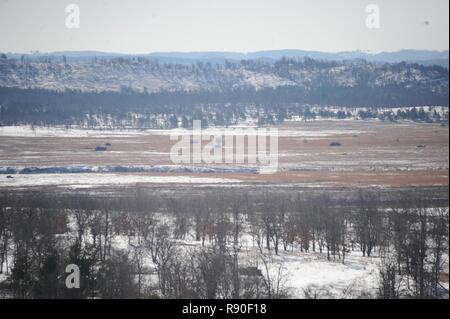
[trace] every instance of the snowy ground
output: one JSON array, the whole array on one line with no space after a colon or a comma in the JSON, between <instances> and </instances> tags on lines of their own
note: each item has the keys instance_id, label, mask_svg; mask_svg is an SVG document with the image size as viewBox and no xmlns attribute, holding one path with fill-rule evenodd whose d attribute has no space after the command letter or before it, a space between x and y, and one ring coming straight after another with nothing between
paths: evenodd
<instances>
[{"instance_id":1,"label":"snowy ground","mask_svg":"<svg viewBox=\"0 0 450 319\"><path fill-rule=\"evenodd\" d=\"M358 250L347 252L344 261L337 256L328 261L326 250L320 253L317 248L316 252L310 251L301 251L299 246L295 244L286 250L280 245L278 255L274 254L273 246L270 251L262 248L263 258L267 261L271 278L275 278L280 268L283 278L282 283L289 293L291 298L305 298L305 292L316 293L319 298L354 298L362 296L369 297L375 297L379 283L379 263L380 259L375 252L372 257L366 257ZM239 245L239 263L241 267L253 266L261 270L263 275L267 276L266 270L262 261L260 252L256 240L246 231L240 234ZM175 240L180 251L188 255L193 250L202 249L201 241L195 241L193 233L189 233L184 240ZM127 236L115 236L113 243L115 248L123 250L131 250ZM144 256L146 266L152 268L153 262L149 256ZM171 219L163 214L157 214L158 218L170 223ZM207 241L205 247L208 247L211 243Z\"/></svg>"},{"instance_id":2,"label":"snowy ground","mask_svg":"<svg viewBox=\"0 0 450 319\"><path fill-rule=\"evenodd\" d=\"M235 183L239 183L239 180L224 178L211 178L188 176L154 176L131 174L95 173L89 173L85 174L81 173L79 174L26 174L14 175L14 178L6 178L1 175L0 182L0 187L17 187L40 186L57 186L73 188L88 188L109 185L119 186L124 185L147 184L212 184Z\"/></svg>"},{"instance_id":3,"label":"snowy ground","mask_svg":"<svg viewBox=\"0 0 450 319\"><path fill-rule=\"evenodd\" d=\"M337 257L328 261L325 252L301 252L298 247L285 251L280 247L279 254L275 255L273 249L269 251L263 248L264 258L268 263L270 278L275 278L281 266L283 287L288 291L291 298L305 298L305 292L314 293L320 298L355 298L361 295L375 297L379 278L378 273L379 257L363 257L359 251L354 251L345 256L344 263ZM241 266L254 266L259 268L265 277L266 271L259 254L259 249L249 235L244 235L241 239L242 246L239 255L239 262ZM178 248L186 253L201 248L201 242L191 239L177 241ZM128 245L128 238L124 236L115 236L114 245L117 249L127 250L131 249ZM144 257L146 267L152 268L153 264L148 255Z\"/></svg>"},{"instance_id":4,"label":"snowy ground","mask_svg":"<svg viewBox=\"0 0 450 319\"><path fill-rule=\"evenodd\" d=\"M353 253L346 257L345 264L338 260L334 261L327 261L325 253L299 252L286 252L282 251L279 256L272 256L271 270L274 274L277 271L280 264L286 275L286 286L294 298L303 298L306 290L318 293L321 297L342 298L347 298L358 297L364 292L368 293L374 297L378 283L378 264L379 258L373 257L363 257L357 253Z\"/></svg>"},{"instance_id":5,"label":"snowy ground","mask_svg":"<svg viewBox=\"0 0 450 319\"><path fill-rule=\"evenodd\" d=\"M0 136L7 137L67 137L89 137L93 138L100 137L130 137L142 135L191 135L193 130L183 129L107 129L94 129L68 128L60 126L50 127L33 127L26 124L21 126L0 126ZM267 134L278 134L279 137L306 137L310 138L317 137L325 137L343 134L354 134L371 133L370 131L350 129L344 129L340 130L326 129L318 131L291 129L280 129L276 131L272 129L266 131L266 128L260 128L260 132L267 132ZM241 125L239 126L233 126L226 128L208 128L201 131L202 135L221 135L225 136L232 135L254 135L258 132L256 127L252 126Z\"/></svg>"},{"instance_id":6,"label":"snowy ground","mask_svg":"<svg viewBox=\"0 0 450 319\"><path fill-rule=\"evenodd\" d=\"M28 126L0 127L0 174L10 175L19 173L25 168L27 174L34 173L138 173L157 173L168 172L195 176L199 173L217 173L221 176L203 176L210 178L223 178L227 179L276 183L339 183L347 185L361 184L390 186L427 185L448 185L448 126L428 123L401 122L391 123L385 122L352 120L354 121L325 121L289 122L273 127L278 129L278 176L269 173L264 179L254 173L255 164L237 163L225 163L230 157L226 151L220 161L214 164L200 163L193 169L189 168L194 164L183 163L182 167L173 170L174 163L170 156L172 148L176 142L169 138L168 134L183 135L193 131L180 129L170 130L125 130L95 129L85 130L77 128L53 127L39 127L33 128ZM235 129L248 128L252 125L243 125L231 127L225 134L243 134ZM224 133L223 128L209 128L202 132L207 135ZM102 152L94 151L98 145L109 145L107 150ZM1 181L3 185L20 185L19 181ZM226 144L217 148L223 151L229 149ZM336 147L329 146L334 142L339 142L340 146ZM249 173L245 176L236 176L235 172L241 174ZM369 174L374 175L365 179L360 178ZM238 166L246 166L246 171ZM394 180L394 175L399 177Z\"/></svg>"}]
</instances>

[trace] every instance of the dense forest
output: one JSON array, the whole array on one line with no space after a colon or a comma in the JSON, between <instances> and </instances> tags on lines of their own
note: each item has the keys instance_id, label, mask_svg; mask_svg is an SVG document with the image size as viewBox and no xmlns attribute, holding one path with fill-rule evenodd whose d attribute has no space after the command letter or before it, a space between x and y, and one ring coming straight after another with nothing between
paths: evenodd
<instances>
[{"instance_id":1,"label":"dense forest","mask_svg":"<svg viewBox=\"0 0 450 319\"><path fill-rule=\"evenodd\" d=\"M365 119L429 121L433 122L447 120L445 115L435 112L426 112L419 107L403 111L379 110L385 106L397 106L448 105L448 92L440 94L423 92L417 89L381 88L343 88L307 90L303 88L290 86L286 87L270 88L258 90L252 88L232 90L228 92L217 92L205 91L189 92L185 91L173 92L143 93L124 88L121 92L104 91L100 92L87 92L68 90L59 92L40 89L24 89L0 87L0 125L28 124L33 125L75 125L85 127L107 126L114 127L159 128L190 127L193 119L201 119L205 125L229 125L252 119L261 124L274 124L296 116L306 119L323 118L335 118L340 119L354 117L353 113L347 110L330 111L326 106L366 107L357 113L358 117ZM317 111L312 111L311 106L318 106Z\"/></svg>"}]
</instances>

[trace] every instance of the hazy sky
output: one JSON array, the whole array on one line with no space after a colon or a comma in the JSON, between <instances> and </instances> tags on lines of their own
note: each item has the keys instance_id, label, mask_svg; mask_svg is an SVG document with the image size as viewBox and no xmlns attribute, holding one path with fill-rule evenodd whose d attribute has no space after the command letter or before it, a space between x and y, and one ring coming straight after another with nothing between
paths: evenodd
<instances>
[{"instance_id":1,"label":"hazy sky","mask_svg":"<svg viewBox=\"0 0 450 319\"><path fill-rule=\"evenodd\" d=\"M28 52L36 50L42 52L68 50L97 50L113 52L142 53L161 51L239 51L243 52L279 49L298 49L328 51L332 52L361 49L375 52L411 49L449 50L449 0L251 0L59 0L0 0L0 52ZM65 23L67 14L64 9L71 3L77 4L80 9L80 29L67 29ZM370 29L366 27L366 6L373 3L380 7L380 29Z\"/></svg>"}]
</instances>

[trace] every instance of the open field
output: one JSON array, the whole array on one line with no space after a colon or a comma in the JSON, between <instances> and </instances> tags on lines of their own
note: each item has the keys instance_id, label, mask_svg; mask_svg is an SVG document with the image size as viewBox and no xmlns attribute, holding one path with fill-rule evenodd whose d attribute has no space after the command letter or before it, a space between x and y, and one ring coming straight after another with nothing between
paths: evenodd
<instances>
[{"instance_id":1,"label":"open field","mask_svg":"<svg viewBox=\"0 0 450 319\"><path fill-rule=\"evenodd\" d=\"M204 169L196 170L193 164L187 172L173 170L169 152L175 142L169 139L170 130L117 131L111 130L87 130L54 128L0 127L0 168L7 168L90 167L95 172L102 168L119 166L134 167L166 167L167 171L159 172L148 170L142 173L102 173L102 176L89 174L79 179L70 177L67 185L103 185L118 179L118 184L190 183L199 184L202 179L206 183L238 183L242 185L257 183L284 184L288 183L299 184L375 186L419 186L448 185L449 154L449 127L437 124L404 122L392 123L373 121L312 121L308 122L289 122L277 127L279 138L278 154L279 168L276 174L258 174L236 170L230 164L196 165ZM1 178L0 187L64 184L62 176L46 179L39 175L27 176L19 174L12 179ZM109 142L111 146L107 152L94 152L95 147ZM205 174L205 167L228 167L228 172L209 170ZM214 133L220 129L207 129L204 134ZM330 147L331 142L339 142L342 146ZM177 130L180 134L187 131Z\"/></svg>"}]
</instances>

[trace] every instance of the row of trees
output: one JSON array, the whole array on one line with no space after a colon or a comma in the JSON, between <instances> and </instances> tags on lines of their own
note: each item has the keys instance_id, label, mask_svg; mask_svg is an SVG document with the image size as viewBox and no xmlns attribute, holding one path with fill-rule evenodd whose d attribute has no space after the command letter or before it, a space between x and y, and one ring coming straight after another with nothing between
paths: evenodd
<instances>
[{"instance_id":1,"label":"row of trees","mask_svg":"<svg viewBox=\"0 0 450 319\"><path fill-rule=\"evenodd\" d=\"M250 89L238 89L227 92L177 92L143 93L126 90L119 92L85 92L68 90L60 92L37 89L21 89L0 87L0 125L28 124L33 125L75 125L83 127L107 127L162 128L191 127L193 119L202 120L204 126L219 126L230 125L247 120L254 120L262 124L276 124L297 115L307 120L319 117L343 119L355 116L350 109L331 110L327 105L339 105L339 100L332 98L332 90L317 91L293 87L283 87L258 90ZM377 101L365 95L364 103L348 105L361 106L370 105L366 111L361 110L357 116L363 119L400 120L426 121L430 122L448 121L448 112L441 114L433 110L429 111L422 108L413 108L403 111L379 110ZM417 91L407 93L413 99L403 105L448 105L448 99L443 103L437 101L429 101L416 97ZM309 95L318 94L324 98L320 101L303 97L304 94ZM384 87L383 91L373 93L378 97L385 95L390 90ZM309 105L324 106L312 111ZM341 88L343 95L348 96L345 88Z\"/></svg>"},{"instance_id":2,"label":"row of trees","mask_svg":"<svg viewBox=\"0 0 450 319\"><path fill-rule=\"evenodd\" d=\"M353 194L351 198L339 198L323 193L289 193L285 194L259 193L211 192L205 195L171 198L157 196L139 189L134 195L119 199L76 196L65 198L29 198L2 196L0 208L0 271L8 279L0 284L0 291L18 298L96 298L156 297L161 298L283 298L289 296L283 265L276 264L273 258L285 251L322 253L330 262L345 262L348 254L360 254L368 258L375 256L380 259L380 281L377 296L383 298L418 297L422 298L439 297L444 293L440 283L448 270L448 206L443 207L424 196L417 197L413 193L383 201L377 192L361 192ZM81 271L81 289L67 289L64 284L66 264L77 264ZM309 290L305 297L315 295Z\"/></svg>"}]
</instances>

